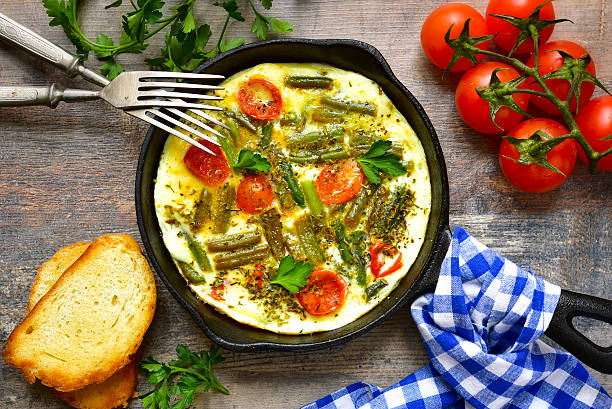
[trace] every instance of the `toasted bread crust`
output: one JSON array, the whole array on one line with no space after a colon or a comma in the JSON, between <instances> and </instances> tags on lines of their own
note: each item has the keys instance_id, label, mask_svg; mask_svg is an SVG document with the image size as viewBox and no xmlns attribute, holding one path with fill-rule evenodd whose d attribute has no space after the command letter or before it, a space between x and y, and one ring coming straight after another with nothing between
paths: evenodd
<instances>
[{"instance_id":1,"label":"toasted bread crust","mask_svg":"<svg viewBox=\"0 0 612 409\"><path fill-rule=\"evenodd\" d=\"M84 252L90 245L90 243L82 242L77 242L60 249L46 262L40 266L31 288L27 313L31 311L39 300L49 291L66 269L72 265Z\"/></svg>"},{"instance_id":2,"label":"toasted bread crust","mask_svg":"<svg viewBox=\"0 0 612 409\"><path fill-rule=\"evenodd\" d=\"M156 299L156 289L153 275L146 260L142 254L139 245L128 235L107 235L96 239L85 251L65 272L47 294L43 296L23 322L17 326L10 336L2 356L7 363L21 370L28 381L32 383L38 378L43 384L64 392L73 391L91 384L102 382L130 362L130 356L136 353L154 314ZM96 363L83 359L78 362L69 362L45 350L46 347L56 347L61 341L48 342L41 346L33 343L40 342L40 332L28 337L40 324L45 331L49 325L45 320L51 309L64 307L64 292L75 292L75 285L79 291L87 288L87 279L91 273L87 268L98 263L96 272L103 268L102 259L107 256L113 250L113 260L126 256L121 261L125 263L129 260L133 265L133 273L140 276L130 278L143 284L137 288L142 291L143 302L136 307L140 309L132 313L129 319L136 318L133 322L129 321L130 336L125 342L120 351L116 351L117 344L104 346ZM81 341L67 340L60 350L73 356L71 348L82 348L78 353L83 353ZM99 318L105 318L100 310L100 317L86 317L96 326ZM113 271L104 271L114 278L123 272ZM93 301L86 297L77 300L81 303L86 304ZM79 324L82 317L74 316L74 320ZM91 306L87 305L91 311L99 312ZM56 326L65 322L51 322ZM109 296L102 290L100 296ZM72 364L78 364L80 368L74 368ZM74 313L68 305L69 313ZM107 286L106 280L100 280ZM106 331L101 335L109 335ZM48 331L43 336L49 336ZM100 328L93 329L101 332Z\"/></svg>"},{"instance_id":3,"label":"toasted bread crust","mask_svg":"<svg viewBox=\"0 0 612 409\"><path fill-rule=\"evenodd\" d=\"M138 375L138 365L135 356L130 362L105 381L102 383L90 385L84 388L69 392L61 392L54 389L54 393L68 404L78 409L111 409L122 405L126 405L128 400L133 396L136 387Z\"/></svg>"}]
</instances>

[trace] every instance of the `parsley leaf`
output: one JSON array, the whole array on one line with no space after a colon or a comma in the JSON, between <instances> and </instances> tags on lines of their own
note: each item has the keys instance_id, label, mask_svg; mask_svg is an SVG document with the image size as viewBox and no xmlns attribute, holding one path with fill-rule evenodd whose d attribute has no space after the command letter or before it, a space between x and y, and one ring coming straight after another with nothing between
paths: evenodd
<instances>
[{"instance_id":1,"label":"parsley leaf","mask_svg":"<svg viewBox=\"0 0 612 409\"><path fill-rule=\"evenodd\" d=\"M242 149L239 154L236 164L231 167L241 168L260 171L266 173L270 170L271 165L270 162L259 154L247 149Z\"/></svg>"},{"instance_id":2,"label":"parsley leaf","mask_svg":"<svg viewBox=\"0 0 612 409\"><path fill-rule=\"evenodd\" d=\"M308 262L300 261L296 263L292 256L286 256L280 261L276 278L269 283L272 284L277 284L282 286L290 292L293 293L298 293L300 287L306 286L307 279L310 275L312 270L314 269L314 265Z\"/></svg>"},{"instance_id":3,"label":"parsley leaf","mask_svg":"<svg viewBox=\"0 0 612 409\"><path fill-rule=\"evenodd\" d=\"M408 171L406 169L402 164L399 157L391 153L387 153L392 144L391 141L377 139L371 146L367 152L362 156L356 159L361 166L364 173L370 182L376 184L380 184L381 182L380 171L392 177L403 175Z\"/></svg>"},{"instance_id":4,"label":"parsley leaf","mask_svg":"<svg viewBox=\"0 0 612 409\"><path fill-rule=\"evenodd\" d=\"M251 28L251 32L257 35L259 39L266 40L270 29L277 33L286 33L292 31L294 27L290 23L273 18L264 16L256 9L252 0L248 0L256 17ZM262 0L262 5L268 10L272 4L272 0Z\"/></svg>"},{"instance_id":5,"label":"parsley leaf","mask_svg":"<svg viewBox=\"0 0 612 409\"><path fill-rule=\"evenodd\" d=\"M115 78L124 71L124 67L120 64L115 61L114 58L109 58L100 68L102 74L111 80Z\"/></svg>"},{"instance_id":6,"label":"parsley leaf","mask_svg":"<svg viewBox=\"0 0 612 409\"><path fill-rule=\"evenodd\" d=\"M263 7L267 10L269 10L271 8L272 4L272 0L261 0L261 3Z\"/></svg>"},{"instance_id":7,"label":"parsley leaf","mask_svg":"<svg viewBox=\"0 0 612 409\"><path fill-rule=\"evenodd\" d=\"M220 2L215 2L214 5L222 8L225 9L229 16L230 17L236 20L241 22L245 21L244 17L242 15L238 10L238 6L236 0L228 0L230 1Z\"/></svg>"},{"instance_id":8,"label":"parsley leaf","mask_svg":"<svg viewBox=\"0 0 612 409\"><path fill-rule=\"evenodd\" d=\"M202 390L207 391L214 388L226 394L230 394L228 390L219 383L212 371L212 367L224 360L218 347L212 345L209 351L202 351L198 354L192 352L185 346L179 344L176 348L178 359L167 364L159 362L150 357L141 362L140 369L148 374L147 382L155 387L152 390L140 396L144 409L169 409L172 400L178 398L171 409L184 409L193 403L196 392ZM169 380L176 373L181 373L180 380L169 388Z\"/></svg>"}]
</instances>

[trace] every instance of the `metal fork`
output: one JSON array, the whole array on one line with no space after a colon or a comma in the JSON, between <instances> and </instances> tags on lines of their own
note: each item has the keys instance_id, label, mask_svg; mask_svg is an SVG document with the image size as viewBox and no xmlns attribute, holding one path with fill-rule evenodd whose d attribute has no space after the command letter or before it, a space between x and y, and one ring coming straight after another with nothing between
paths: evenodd
<instances>
[{"instance_id":1,"label":"metal fork","mask_svg":"<svg viewBox=\"0 0 612 409\"><path fill-rule=\"evenodd\" d=\"M176 82L167 80L219 80L225 78L219 75L146 71L126 72L111 81L88 69L80 62L78 57L61 48L4 15L0 12L0 38L58 67L72 77L79 75L88 81L105 88L97 91L66 89L60 89L54 83L47 87L0 87L0 106L47 105L54 108L60 101L71 102L90 100L101 98L118 108L124 109L127 113L162 129L212 154L210 150L184 133L176 130L175 126L217 145L217 141L181 121L182 119L218 136L222 136L210 126L177 108L187 109L197 116L225 128L224 124L201 110L221 110L221 108L196 102L187 102L183 100L220 100L220 97L191 92L179 92L163 88L190 90L218 90L223 88L218 86L188 82Z\"/></svg>"}]
</instances>

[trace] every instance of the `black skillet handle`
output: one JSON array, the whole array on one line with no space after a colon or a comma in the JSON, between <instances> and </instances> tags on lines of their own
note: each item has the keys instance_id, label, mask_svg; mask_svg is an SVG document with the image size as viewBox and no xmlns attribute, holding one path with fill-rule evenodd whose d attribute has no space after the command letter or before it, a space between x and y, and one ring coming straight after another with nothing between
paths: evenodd
<instances>
[{"instance_id":1,"label":"black skillet handle","mask_svg":"<svg viewBox=\"0 0 612 409\"><path fill-rule=\"evenodd\" d=\"M572 322L573 318L577 316L588 317L612 324L612 301L596 297L565 290L561 290L560 298L549 326L545 334L562 346L584 363L596 370L608 374L612 374L612 346L602 347L589 340L586 336L576 330Z\"/></svg>"}]
</instances>

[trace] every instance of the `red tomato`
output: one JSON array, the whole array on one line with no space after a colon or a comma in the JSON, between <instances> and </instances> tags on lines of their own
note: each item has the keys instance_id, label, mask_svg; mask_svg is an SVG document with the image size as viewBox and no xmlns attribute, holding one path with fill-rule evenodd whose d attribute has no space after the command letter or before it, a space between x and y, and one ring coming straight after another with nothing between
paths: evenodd
<instances>
[{"instance_id":1,"label":"red tomato","mask_svg":"<svg viewBox=\"0 0 612 409\"><path fill-rule=\"evenodd\" d=\"M279 90L273 83L261 78L252 78L238 90L237 97L242 110L248 115L257 120L270 120L276 118L280 113L282 105L282 98Z\"/></svg>"},{"instance_id":2,"label":"red tomato","mask_svg":"<svg viewBox=\"0 0 612 409\"><path fill-rule=\"evenodd\" d=\"M510 51L516 42L519 33L519 29L512 25L498 18L490 16L494 14L509 15L521 18L525 18L529 16L537 6L545 2L547 0L491 0L488 5L486 13L486 20L491 34L499 33L494 39L495 43L506 52ZM555 19L555 14L552 2L541 8L539 16L543 20L551 20ZM533 52L533 41L529 38L519 46L515 52L517 54L527 54ZM540 44L545 42L550 38L555 26L550 26L540 32Z\"/></svg>"},{"instance_id":3,"label":"red tomato","mask_svg":"<svg viewBox=\"0 0 612 409\"><path fill-rule=\"evenodd\" d=\"M381 241L376 241L371 244L370 251L371 260L370 269L373 275L378 278L386 276L398 270L403 266L402 253L395 247ZM385 262L385 258L389 258L393 261L390 264ZM388 267L383 272L382 267L388 264Z\"/></svg>"},{"instance_id":4,"label":"red tomato","mask_svg":"<svg viewBox=\"0 0 612 409\"><path fill-rule=\"evenodd\" d=\"M548 191L562 184L569 176L573 170L576 162L577 151L574 140L566 140L554 148L546 155L550 164L561 171L564 175L534 164L528 165L522 165L508 158L519 159L520 155L514 146L504 139L499 149L499 159L502 171L513 185L524 191L534 193L540 193ZM564 126L557 122L546 118L538 118L524 121L507 134L519 139L527 139L538 130L542 130L552 138L568 134L569 132Z\"/></svg>"},{"instance_id":5,"label":"red tomato","mask_svg":"<svg viewBox=\"0 0 612 409\"><path fill-rule=\"evenodd\" d=\"M311 315L320 316L329 314L341 307L345 302L348 292L348 287L344 278L332 270L328 269L314 269L308 279L305 287L300 288L300 292L296 296L299 302L306 311Z\"/></svg>"},{"instance_id":6,"label":"red tomato","mask_svg":"<svg viewBox=\"0 0 612 409\"><path fill-rule=\"evenodd\" d=\"M334 163L326 166L319 174L315 182L315 186L318 194L322 202L326 204L337 204L346 202L356 196L361 188L364 176L360 166L355 160L350 160Z\"/></svg>"},{"instance_id":7,"label":"red tomato","mask_svg":"<svg viewBox=\"0 0 612 409\"><path fill-rule=\"evenodd\" d=\"M605 95L594 99L584 106L580 108L580 112L575 119L583 134L593 149L598 152L604 152L612 147L612 140L602 141L602 139L612 134L612 96ZM612 171L612 155L609 155L599 160L597 169L607 171ZM588 163L585 152L578 144L578 154L582 162Z\"/></svg>"},{"instance_id":8,"label":"red tomato","mask_svg":"<svg viewBox=\"0 0 612 409\"><path fill-rule=\"evenodd\" d=\"M264 279L263 275L265 271L265 267L260 263L258 263L255 268L250 278L249 279L249 284L253 282L255 287L260 291L263 288L264 284Z\"/></svg>"},{"instance_id":9,"label":"red tomato","mask_svg":"<svg viewBox=\"0 0 612 409\"><path fill-rule=\"evenodd\" d=\"M220 147L219 146L205 140L199 140L201 144L211 150L217 156L214 156L192 145L183 158L185 165L197 176L204 181L204 183L210 186L216 186L224 182L230 174L230 169L227 161Z\"/></svg>"},{"instance_id":10,"label":"red tomato","mask_svg":"<svg viewBox=\"0 0 612 409\"><path fill-rule=\"evenodd\" d=\"M455 100L457 109L461 117L468 126L482 133L489 134L500 134L512 128L518 124L524 116L506 107L502 107L496 114L495 121L502 129L497 128L490 119L490 114L489 103L480 97L476 91L476 87L489 86L491 75L494 70L498 68L507 68L506 70L497 72L498 77L503 83L519 77L519 73L508 65L497 62L486 62L479 64L465 73L459 82L456 91ZM513 98L522 109L526 110L529 100L529 94L513 94Z\"/></svg>"},{"instance_id":11,"label":"red tomato","mask_svg":"<svg viewBox=\"0 0 612 409\"><path fill-rule=\"evenodd\" d=\"M457 38L464 26L465 20L470 19L469 34L474 37L479 37L489 34L486 21L480 13L473 8L465 4L457 3L450 3L442 6L432 12L427 18L423 25L421 32L421 45L428 59L439 68L445 69L452 58L453 52L452 48L446 43L444 37L451 25L453 25L450 35L451 40ZM452 67L451 72L462 72L474 65L467 58L462 58ZM482 49L488 49L489 40L476 46ZM484 55L477 55L477 61L483 60Z\"/></svg>"},{"instance_id":12,"label":"red tomato","mask_svg":"<svg viewBox=\"0 0 612 409\"><path fill-rule=\"evenodd\" d=\"M246 176L240 183L237 189L237 207L248 213L253 214L260 213L264 209L270 205L274 198L274 193L272 188L265 175L260 173L259 174Z\"/></svg>"},{"instance_id":13,"label":"red tomato","mask_svg":"<svg viewBox=\"0 0 612 409\"><path fill-rule=\"evenodd\" d=\"M563 64L563 60L561 54L552 50L562 50L569 54L575 58L583 57L587 52L583 47L570 41L555 41L544 44L539 50L539 72L543 75L561 68ZM547 84L556 95L562 100L566 100L570 90L570 81L562 79L551 79L546 81ZM547 99L539 96L532 96L532 100L535 105L546 113L553 115L558 115L560 114L556 107ZM581 88L580 105L586 104L590 99L594 90L594 84L589 82L583 82ZM596 72L594 63L591 61L586 70L595 76ZM570 108L574 113L576 110L576 100L574 94L570 103ZM535 57L533 54L526 63L531 67L535 67ZM536 82L528 86L533 90L542 91L541 87Z\"/></svg>"}]
</instances>

